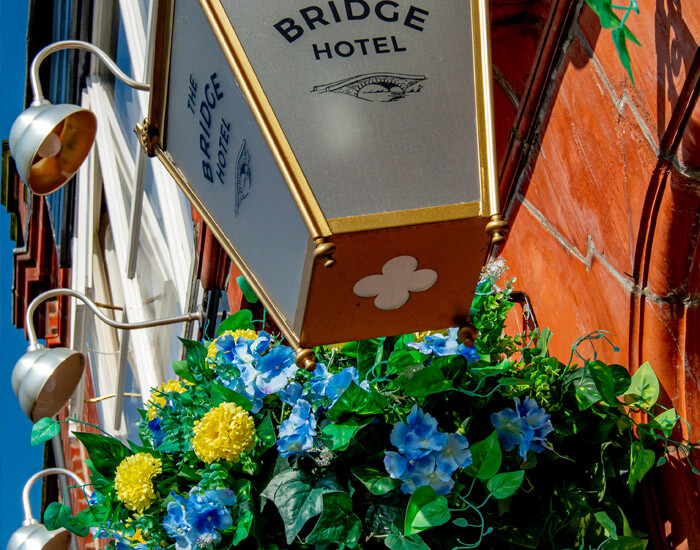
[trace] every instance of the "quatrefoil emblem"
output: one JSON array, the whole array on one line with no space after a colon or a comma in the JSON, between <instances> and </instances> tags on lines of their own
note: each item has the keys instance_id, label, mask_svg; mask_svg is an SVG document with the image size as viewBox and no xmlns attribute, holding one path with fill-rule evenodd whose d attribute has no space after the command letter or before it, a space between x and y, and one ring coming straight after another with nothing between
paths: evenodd
<instances>
[{"instance_id":1,"label":"quatrefoil emblem","mask_svg":"<svg viewBox=\"0 0 700 550\"><path fill-rule=\"evenodd\" d=\"M418 263L417 259L411 256L406 255L396 257L386 262L382 268L382 274L372 274L361 279L353 286L353 292L359 297L369 297L376 296L374 303L375 307L382 310L391 310L399 308L407 302L410 296L410 292L419 292L427 290L434 285L438 278L438 274L434 270L428 269L416 270Z\"/></svg>"}]
</instances>

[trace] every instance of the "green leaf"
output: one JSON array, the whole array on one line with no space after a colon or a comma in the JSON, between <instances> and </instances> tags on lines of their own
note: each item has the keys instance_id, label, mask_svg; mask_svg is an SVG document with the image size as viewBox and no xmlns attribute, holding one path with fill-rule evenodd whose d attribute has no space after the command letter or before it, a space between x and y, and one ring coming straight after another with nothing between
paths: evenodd
<instances>
[{"instance_id":1,"label":"green leaf","mask_svg":"<svg viewBox=\"0 0 700 550\"><path fill-rule=\"evenodd\" d=\"M614 393L616 397L624 394L629 388L631 381L631 377L628 370L624 366L616 364L609 365L614 382Z\"/></svg>"},{"instance_id":2,"label":"green leaf","mask_svg":"<svg viewBox=\"0 0 700 550\"><path fill-rule=\"evenodd\" d=\"M73 533L78 536L83 537L87 536L90 532L89 525L85 524L83 519L80 519L76 516L71 516L66 518L63 526L69 531Z\"/></svg>"},{"instance_id":3,"label":"green leaf","mask_svg":"<svg viewBox=\"0 0 700 550\"><path fill-rule=\"evenodd\" d=\"M630 387L625 393L625 402L630 405L635 405L648 410L656 403L659 395L659 382L653 370L648 362L646 362L638 368L632 377Z\"/></svg>"},{"instance_id":4,"label":"green leaf","mask_svg":"<svg viewBox=\"0 0 700 550\"><path fill-rule=\"evenodd\" d=\"M307 538L307 542L311 544L323 545L341 541L349 548L355 548L362 531L362 526L360 518L352 512L352 498L345 492L332 492L323 495L322 513L313 529Z\"/></svg>"},{"instance_id":5,"label":"green leaf","mask_svg":"<svg viewBox=\"0 0 700 550\"><path fill-rule=\"evenodd\" d=\"M327 417L332 420L336 420L346 413L352 413L358 415L371 415L383 413L386 407L386 398L374 390L366 391L354 383L351 383L332 408L327 411Z\"/></svg>"},{"instance_id":6,"label":"green leaf","mask_svg":"<svg viewBox=\"0 0 700 550\"><path fill-rule=\"evenodd\" d=\"M590 375L593 380L598 391L603 400L610 406L615 406L618 404L615 393L615 383L612 375L612 371L604 362L595 360L586 363L586 366Z\"/></svg>"},{"instance_id":7,"label":"green leaf","mask_svg":"<svg viewBox=\"0 0 700 550\"><path fill-rule=\"evenodd\" d=\"M598 390L594 380L587 367L582 367L575 370L571 375L569 379L573 381L576 401L580 410L585 410L589 408L594 404L599 402L602 398Z\"/></svg>"},{"instance_id":8,"label":"green leaf","mask_svg":"<svg viewBox=\"0 0 700 550\"><path fill-rule=\"evenodd\" d=\"M102 504L96 504L89 506L80 512L74 517L84 524L88 526L101 526L108 518L110 514L110 509L106 506Z\"/></svg>"},{"instance_id":9,"label":"green leaf","mask_svg":"<svg viewBox=\"0 0 700 550\"><path fill-rule=\"evenodd\" d=\"M552 333L549 327L545 327L541 332L537 340L536 348L539 349L539 353L535 356L542 357L546 357L549 343L552 337Z\"/></svg>"},{"instance_id":10,"label":"green leaf","mask_svg":"<svg viewBox=\"0 0 700 550\"><path fill-rule=\"evenodd\" d=\"M188 366L187 361L174 361L172 364L173 370L177 376L183 379L194 383L195 380Z\"/></svg>"},{"instance_id":11,"label":"green leaf","mask_svg":"<svg viewBox=\"0 0 700 550\"><path fill-rule=\"evenodd\" d=\"M256 429L256 433L258 440L258 450L260 454L275 446L277 441L274 428L269 411L266 415Z\"/></svg>"},{"instance_id":12,"label":"green leaf","mask_svg":"<svg viewBox=\"0 0 700 550\"><path fill-rule=\"evenodd\" d=\"M422 365L423 361L421 355L417 350L405 349L399 349L401 350L396 350L391 353L388 360L388 364L392 370L398 374L407 369L417 365Z\"/></svg>"},{"instance_id":13,"label":"green leaf","mask_svg":"<svg viewBox=\"0 0 700 550\"><path fill-rule=\"evenodd\" d=\"M220 384L213 383L210 387L212 398L212 405L217 406L223 403L235 403L248 412L252 409L252 403L250 399Z\"/></svg>"},{"instance_id":14,"label":"green leaf","mask_svg":"<svg viewBox=\"0 0 700 550\"><path fill-rule=\"evenodd\" d=\"M409 377L400 377L395 380L395 385L402 389L403 395L409 397L424 397L449 390L452 386L452 381L446 379L440 367L429 366L417 371Z\"/></svg>"},{"instance_id":15,"label":"green leaf","mask_svg":"<svg viewBox=\"0 0 700 550\"><path fill-rule=\"evenodd\" d=\"M602 511L594 513L594 516L605 531L605 535L612 538L616 540L618 538L616 525L606 512Z\"/></svg>"},{"instance_id":16,"label":"green leaf","mask_svg":"<svg viewBox=\"0 0 700 550\"><path fill-rule=\"evenodd\" d=\"M73 432L75 436L79 439L85 448L93 465L98 472L108 478L113 478L116 469L123 459L132 454L130 450L117 439L97 434L85 432Z\"/></svg>"},{"instance_id":17,"label":"green leaf","mask_svg":"<svg viewBox=\"0 0 700 550\"><path fill-rule=\"evenodd\" d=\"M233 524L235 528L232 545L235 546L247 538L252 526L254 516L251 497L251 483L246 480L239 479L234 484L233 489L237 498L237 503L233 518Z\"/></svg>"},{"instance_id":18,"label":"green leaf","mask_svg":"<svg viewBox=\"0 0 700 550\"><path fill-rule=\"evenodd\" d=\"M404 537L396 527L392 525L392 534L385 538L385 546L391 550L431 550L422 540L418 534L415 534L409 537Z\"/></svg>"},{"instance_id":19,"label":"green leaf","mask_svg":"<svg viewBox=\"0 0 700 550\"><path fill-rule=\"evenodd\" d=\"M304 526L308 520L322 512L323 506L323 494L341 490L334 478L326 477L315 483L311 476L300 471L289 468L275 475L261 494L263 498L270 500L275 504L284 523L287 544L291 544L294 539Z\"/></svg>"},{"instance_id":20,"label":"green leaf","mask_svg":"<svg viewBox=\"0 0 700 550\"><path fill-rule=\"evenodd\" d=\"M524 479L525 471L523 470L512 472L506 472L498 474L488 480L487 487L495 499L500 500L507 498L514 494L521 485Z\"/></svg>"},{"instance_id":21,"label":"green leaf","mask_svg":"<svg viewBox=\"0 0 700 550\"><path fill-rule=\"evenodd\" d=\"M612 4L611 0L586 0L586 2L598 16L602 27L608 29L613 28L617 25L619 25L619 19L612 10Z\"/></svg>"},{"instance_id":22,"label":"green leaf","mask_svg":"<svg viewBox=\"0 0 700 550\"><path fill-rule=\"evenodd\" d=\"M46 508L44 512L44 524L49 531L52 531L60 528L64 526L65 520L72 516L71 511L69 507L58 502L51 502Z\"/></svg>"},{"instance_id":23,"label":"green leaf","mask_svg":"<svg viewBox=\"0 0 700 550\"><path fill-rule=\"evenodd\" d=\"M371 368L375 365L378 350L378 346L383 346L383 340L375 339L359 341L357 347L357 370L360 380L364 380Z\"/></svg>"},{"instance_id":24,"label":"green leaf","mask_svg":"<svg viewBox=\"0 0 700 550\"><path fill-rule=\"evenodd\" d=\"M450 520L450 514L447 500L443 495L438 495L432 487L428 486L420 486L410 497L406 512L405 520L404 533L407 537L433 527L445 524Z\"/></svg>"},{"instance_id":25,"label":"green leaf","mask_svg":"<svg viewBox=\"0 0 700 550\"><path fill-rule=\"evenodd\" d=\"M367 425L367 422L359 422L354 419L349 419L343 423L330 423L325 425L321 430L324 441L330 450L335 451L341 451L347 449L354 435L363 427Z\"/></svg>"},{"instance_id":26,"label":"green leaf","mask_svg":"<svg viewBox=\"0 0 700 550\"><path fill-rule=\"evenodd\" d=\"M674 408L665 411L652 419L649 423L649 427L653 429L660 429L666 437L670 437L675 426L679 418Z\"/></svg>"},{"instance_id":27,"label":"green leaf","mask_svg":"<svg viewBox=\"0 0 700 550\"><path fill-rule=\"evenodd\" d=\"M628 481L629 490L633 492L637 482L640 482L648 471L655 465L655 455L653 451L649 449L645 449L640 441L633 441L630 456L630 471Z\"/></svg>"},{"instance_id":28,"label":"green leaf","mask_svg":"<svg viewBox=\"0 0 700 550\"><path fill-rule=\"evenodd\" d=\"M626 42L626 35L623 29L618 28L611 31L613 41L621 63L628 73L632 85L634 85L634 79L631 67L631 63Z\"/></svg>"},{"instance_id":29,"label":"green leaf","mask_svg":"<svg viewBox=\"0 0 700 550\"><path fill-rule=\"evenodd\" d=\"M387 476L382 472L374 468L368 467L353 467L351 470L352 474L365 486L370 493L380 496L385 494L396 488L401 484L401 480L391 478Z\"/></svg>"},{"instance_id":30,"label":"green leaf","mask_svg":"<svg viewBox=\"0 0 700 550\"><path fill-rule=\"evenodd\" d=\"M33 447L49 440L60 433L60 423L53 419L48 417L44 417L39 420L32 426L30 443Z\"/></svg>"},{"instance_id":31,"label":"green leaf","mask_svg":"<svg viewBox=\"0 0 700 550\"><path fill-rule=\"evenodd\" d=\"M251 303L257 303L259 300L256 294L244 276L236 276L236 282L243 294L247 302Z\"/></svg>"},{"instance_id":32,"label":"green leaf","mask_svg":"<svg viewBox=\"0 0 700 550\"><path fill-rule=\"evenodd\" d=\"M194 373L193 368L197 369L201 372L204 372L205 363L207 355L207 348L199 342L182 338L179 339L185 348L186 352L186 358L189 370Z\"/></svg>"},{"instance_id":33,"label":"green leaf","mask_svg":"<svg viewBox=\"0 0 700 550\"><path fill-rule=\"evenodd\" d=\"M217 335L221 335L226 331L247 330L255 328L252 322L253 318L252 312L249 310L240 310L227 318L219 324L216 330Z\"/></svg>"},{"instance_id":34,"label":"green leaf","mask_svg":"<svg viewBox=\"0 0 700 550\"><path fill-rule=\"evenodd\" d=\"M466 473L471 476L483 480L491 479L498 471L501 465L502 457L501 447L497 436L497 432L495 431L485 439L470 446L472 457L472 464L466 469Z\"/></svg>"}]
</instances>

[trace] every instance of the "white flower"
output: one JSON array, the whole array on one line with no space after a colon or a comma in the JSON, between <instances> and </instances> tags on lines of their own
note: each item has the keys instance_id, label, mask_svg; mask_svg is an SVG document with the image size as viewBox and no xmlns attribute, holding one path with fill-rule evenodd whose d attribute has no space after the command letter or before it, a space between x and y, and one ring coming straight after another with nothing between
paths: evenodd
<instances>
[{"instance_id":1,"label":"white flower","mask_svg":"<svg viewBox=\"0 0 700 550\"><path fill-rule=\"evenodd\" d=\"M409 300L409 292L421 292L433 286L437 280L438 274L434 270L428 269L416 270L418 263L416 258L407 255L396 257L386 262L382 268L382 274L372 274L361 279L353 286L353 292L360 297L370 297L375 296L374 305L380 310L393 310L402 306Z\"/></svg>"}]
</instances>

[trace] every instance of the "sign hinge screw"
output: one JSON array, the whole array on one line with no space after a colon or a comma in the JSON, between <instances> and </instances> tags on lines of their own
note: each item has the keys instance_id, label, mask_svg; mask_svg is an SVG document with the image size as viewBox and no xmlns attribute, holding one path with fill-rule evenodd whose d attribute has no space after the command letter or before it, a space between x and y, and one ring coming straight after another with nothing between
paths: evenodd
<instances>
[{"instance_id":1,"label":"sign hinge screw","mask_svg":"<svg viewBox=\"0 0 700 550\"><path fill-rule=\"evenodd\" d=\"M314 255L316 258L324 260L324 267L329 268L333 267L336 263L335 259L332 257L336 248L334 244L328 241L323 237L318 237L314 239L315 246Z\"/></svg>"},{"instance_id":2,"label":"sign hinge screw","mask_svg":"<svg viewBox=\"0 0 700 550\"><path fill-rule=\"evenodd\" d=\"M486 226L485 230L491 237L491 241L493 245L501 244L505 239L505 235L509 229L509 224L503 220L500 214L491 215L491 221Z\"/></svg>"}]
</instances>

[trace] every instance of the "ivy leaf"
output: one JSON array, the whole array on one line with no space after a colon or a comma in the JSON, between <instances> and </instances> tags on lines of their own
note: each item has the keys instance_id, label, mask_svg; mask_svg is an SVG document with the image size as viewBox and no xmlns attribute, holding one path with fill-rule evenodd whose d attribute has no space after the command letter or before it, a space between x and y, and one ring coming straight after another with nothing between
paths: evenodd
<instances>
[{"instance_id":1,"label":"ivy leaf","mask_svg":"<svg viewBox=\"0 0 700 550\"><path fill-rule=\"evenodd\" d=\"M615 384L611 370L604 362L595 360L586 363L586 367L588 368L588 372L593 380L598 391L603 400L609 405L614 407L618 404L615 395Z\"/></svg>"},{"instance_id":2,"label":"ivy leaf","mask_svg":"<svg viewBox=\"0 0 700 550\"><path fill-rule=\"evenodd\" d=\"M39 420L32 426L30 443L33 447L49 440L60 433L60 423L52 418L44 417Z\"/></svg>"},{"instance_id":3,"label":"ivy leaf","mask_svg":"<svg viewBox=\"0 0 700 550\"><path fill-rule=\"evenodd\" d=\"M628 485L631 491L634 491L637 482L640 482L648 471L654 466L655 460L655 455L653 451L649 449L645 449L640 441L633 441L630 456L630 469L628 481Z\"/></svg>"},{"instance_id":4,"label":"ivy leaf","mask_svg":"<svg viewBox=\"0 0 700 550\"><path fill-rule=\"evenodd\" d=\"M326 477L315 483L311 477L303 472L289 468L275 475L261 494L263 498L270 500L275 504L284 523L287 544L291 544L294 539L304 526L308 520L322 512L323 508L323 494L341 490L334 478Z\"/></svg>"},{"instance_id":5,"label":"ivy leaf","mask_svg":"<svg viewBox=\"0 0 700 550\"><path fill-rule=\"evenodd\" d=\"M357 347L357 370L360 380L364 380L370 370L375 364L378 351L378 346L383 346L383 339L373 339L367 340L359 341Z\"/></svg>"},{"instance_id":6,"label":"ivy leaf","mask_svg":"<svg viewBox=\"0 0 700 550\"><path fill-rule=\"evenodd\" d=\"M253 318L252 312L249 310L240 310L227 318L219 324L216 330L217 335L222 335L225 331L247 330L254 329L254 326L252 322Z\"/></svg>"},{"instance_id":7,"label":"ivy leaf","mask_svg":"<svg viewBox=\"0 0 700 550\"><path fill-rule=\"evenodd\" d=\"M404 537L396 527L392 524L392 533L385 540L385 546L391 550L431 550L422 540L418 534L415 534L409 537Z\"/></svg>"},{"instance_id":8,"label":"ivy leaf","mask_svg":"<svg viewBox=\"0 0 700 550\"><path fill-rule=\"evenodd\" d=\"M403 395L409 397L424 397L449 390L452 386L452 381L446 379L441 367L430 366L417 371L410 378L406 377L401 377L396 380L395 384L403 389Z\"/></svg>"},{"instance_id":9,"label":"ivy leaf","mask_svg":"<svg viewBox=\"0 0 700 550\"><path fill-rule=\"evenodd\" d=\"M420 486L410 497L406 512L404 531L404 536L409 536L427 529L447 523L451 517L449 512L447 499L442 495L438 495L432 487L428 486Z\"/></svg>"},{"instance_id":10,"label":"ivy leaf","mask_svg":"<svg viewBox=\"0 0 700 550\"><path fill-rule=\"evenodd\" d=\"M524 479L525 471L523 470L512 472L506 472L497 474L487 481L487 488L495 499L500 500L507 498L514 494L521 485Z\"/></svg>"},{"instance_id":11,"label":"ivy leaf","mask_svg":"<svg viewBox=\"0 0 700 550\"><path fill-rule=\"evenodd\" d=\"M602 27L607 29L614 28L616 24L619 25L619 20L612 10L612 4L611 0L586 0L586 2L598 16Z\"/></svg>"},{"instance_id":12,"label":"ivy leaf","mask_svg":"<svg viewBox=\"0 0 700 550\"><path fill-rule=\"evenodd\" d=\"M383 413L386 407L386 398L374 390L366 391L354 383L351 383L332 408L327 411L327 417L332 420L336 420L346 413L352 413L358 415L371 415Z\"/></svg>"},{"instance_id":13,"label":"ivy leaf","mask_svg":"<svg viewBox=\"0 0 700 550\"><path fill-rule=\"evenodd\" d=\"M94 467L99 473L108 478L113 478L116 469L123 459L131 455L133 453L118 440L114 438L87 432L73 432L75 436L79 439L85 448Z\"/></svg>"},{"instance_id":14,"label":"ivy leaf","mask_svg":"<svg viewBox=\"0 0 700 550\"><path fill-rule=\"evenodd\" d=\"M659 394L659 382L653 370L648 362L646 362L638 368L632 377L630 387L625 393L625 402L629 405L635 405L647 410L651 408L657 401Z\"/></svg>"},{"instance_id":15,"label":"ivy leaf","mask_svg":"<svg viewBox=\"0 0 700 550\"><path fill-rule=\"evenodd\" d=\"M392 352L389 357L388 364L391 369L398 374L407 369L417 365L421 365L423 363L421 355L417 350L405 349L400 349Z\"/></svg>"},{"instance_id":16,"label":"ivy leaf","mask_svg":"<svg viewBox=\"0 0 700 550\"><path fill-rule=\"evenodd\" d=\"M647 541L631 536L622 536L624 537L619 537L615 540L608 541L604 546L604 550L645 550L647 547Z\"/></svg>"},{"instance_id":17,"label":"ivy leaf","mask_svg":"<svg viewBox=\"0 0 700 550\"><path fill-rule=\"evenodd\" d=\"M347 449L353 437L362 427L366 426L368 422L359 422L354 419L349 419L343 423L330 423L325 425L321 430L324 441L330 450L335 451L341 451Z\"/></svg>"},{"instance_id":18,"label":"ivy leaf","mask_svg":"<svg viewBox=\"0 0 700 550\"><path fill-rule=\"evenodd\" d=\"M502 457L502 453L496 430L485 439L470 446L472 457L472 464L465 470L468 475L483 480L487 480L493 477L498 471L501 465Z\"/></svg>"},{"instance_id":19,"label":"ivy leaf","mask_svg":"<svg viewBox=\"0 0 700 550\"><path fill-rule=\"evenodd\" d=\"M58 502L51 502L46 508L44 512L44 524L49 531L52 531L64 527L65 521L68 518L72 515L69 507Z\"/></svg>"},{"instance_id":20,"label":"ivy leaf","mask_svg":"<svg viewBox=\"0 0 700 550\"><path fill-rule=\"evenodd\" d=\"M679 418L674 408L665 411L652 419L649 423L649 427L653 429L660 429L666 437L670 437L675 426Z\"/></svg>"},{"instance_id":21,"label":"ivy leaf","mask_svg":"<svg viewBox=\"0 0 700 550\"><path fill-rule=\"evenodd\" d=\"M102 525L108 518L110 514L110 511L108 507L102 504L95 504L89 506L77 514L75 518L83 524L97 527Z\"/></svg>"},{"instance_id":22,"label":"ivy leaf","mask_svg":"<svg viewBox=\"0 0 700 550\"><path fill-rule=\"evenodd\" d=\"M235 513L233 518L233 524L235 528L232 545L235 546L248 537L254 517L251 498L251 483L246 480L239 479L234 484L233 489L237 498L237 504L235 508Z\"/></svg>"},{"instance_id":23,"label":"ivy leaf","mask_svg":"<svg viewBox=\"0 0 700 550\"><path fill-rule=\"evenodd\" d=\"M596 386L595 382L587 367L580 367L571 374L569 380L573 381L574 386L575 396L580 411L588 409L594 404L600 401L602 397Z\"/></svg>"},{"instance_id":24,"label":"ivy leaf","mask_svg":"<svg viewBox=\"0 0 700 550\"><path fill-rule=\"evenodd\" d=\"M605 511L600 511L595 513L594 512L594 516L605 531L605 535L608 537L612 537L615 541L618 539L616 526L614 522Z\"/></svg>"},{"instance_id":25,"label":"ivy leaf","mask_svg":"<svg viewBox=\"0 0 700 550\"><path fill-rule=\"evenodd\" d=\"M631 383L631 377L628 370L624 366L616 364L609 365L614 382L614 393L616 397L624 394L628 390Z\"/></svg>"},{"instance_id":26,"label":"ivy leaf","mask_svg":"<svg viewBox=\"0 0 700 550\"><path fill-rule=\"evenodd\" d=\"M246 397L220 384L213 383L211 385L212 405L217 406L223 403L235 403L247 411L252 410L252 402Z\"/></svg>"},{"instance_id":27,"label":"ivy leaf","mask_svg":"<svg viewBox=\"0 0 700 550\"><path fill-rule=\"evenodd\" d=\"M193 373L206 373L209 369L205 369L205 363L207 355L207 349L199 342L182 338L179 338L186 351L186 359L189 369Z\"/></svg>"},{"instance_id":28,"label":"ivy leaf","mask_svg":"<svg viewBox=\"0 0 700 550\"><path fill-rule=\"evenodd\" d=\"M362 526L360 518L352 512L352 498L345 492L332 492L323 495L323 511L312 531L307 538L307 542L316 545L326 545L334 542L341 541L349 548L355 548L362 531Z\"/></svg>"},{"instance_id":29,"label":"ivy leaf","mask_svg":"<svg viewBox=\"0 0 700 550\"><path fill-rule=\"evenodd\" d=\"M387 476L382 472L374 468L368 467L353 467L351 470L352 474L364 485L371 494L381 496L393 490L401 484L401 480L397 479L393 479Z\"/></svg>"}]
</instances>

